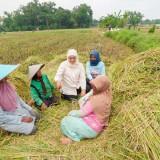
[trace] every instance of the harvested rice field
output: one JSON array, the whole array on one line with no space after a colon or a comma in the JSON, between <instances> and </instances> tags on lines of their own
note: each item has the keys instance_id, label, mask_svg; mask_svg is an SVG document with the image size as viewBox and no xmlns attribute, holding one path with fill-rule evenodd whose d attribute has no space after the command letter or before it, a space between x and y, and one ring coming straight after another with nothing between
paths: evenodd
<instances>
[{"instance_id":1,"label":"harvested rice field","mask_svg":"<svg viewBox=\"0 0 160 160\"><path fill-rule=\"evenodd\" d=\"M38 124L38 131L36 135L28 136L13 134L6 136L4 131L0 130L0 160L8 160L12 159L17 160L160 160L160 48L144 51L146 52L136 53L128 47L109 38L106 38L102 32L96 29L77 29L75 30L64 30L44 31L30 32L0 33L0 64L16 64L20 62L21 66L9 76L9 81L14 84L20 96L27 102L30 98L29 91L28 70L28 66L33 64L44 63L46 64L42 71L47 74L50 80L54 83L53 78L60 63L66 59L66 53L69 48L74 48L78 51L79 59L84 65L89 59L89 53L91 49L99 50L106 67L106 74L111 79L112 85L112 94L113 100L112 105L112 109L109 126L97 137L93 139L86 139L79 142L75 142L65 146L60 143L60 138L63 136L60 130L60 123L62 118L67 115L70 110L79 108L76 100L71 103L62 100L58 106L53 106L41 113L42 117ZM60 93L56 90L55 94L60 97Z\"/></svg>"}]
</instances>

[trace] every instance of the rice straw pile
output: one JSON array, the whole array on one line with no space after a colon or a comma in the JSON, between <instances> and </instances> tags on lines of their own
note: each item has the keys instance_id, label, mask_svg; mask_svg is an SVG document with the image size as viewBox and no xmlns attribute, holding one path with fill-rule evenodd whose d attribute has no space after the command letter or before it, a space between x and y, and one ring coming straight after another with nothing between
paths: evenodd
<instances>
[{"instance_id":1,"label":"rice straw pile","mask_svg":"<svg viewBox=\"0 0 160 160\"><path fill-rule=\"evenodd\" d=\"M18 70L23 73L26 74L28 74L28 67L32 65L41 64L45 63L45 61L41 58L37 56L31 56L26 59L26 60L22 62Z\"/></svg>"},{"instance_id":2,"label":"rice straw pile","mask_svg":"<svg viewBox=\"0 0 160 160\"><path fill-rule=\"evenodd\" d=\"M111 65L109 73L112 81L113 89L114 95L113 93L114 104L113 106L115 107L137 96L145 93L149 93L153 94L155 90L159 89L160 85L160 49L156 49L154 50L148 51L133 55L118 63Z\"/></svg>"}]
</instances>

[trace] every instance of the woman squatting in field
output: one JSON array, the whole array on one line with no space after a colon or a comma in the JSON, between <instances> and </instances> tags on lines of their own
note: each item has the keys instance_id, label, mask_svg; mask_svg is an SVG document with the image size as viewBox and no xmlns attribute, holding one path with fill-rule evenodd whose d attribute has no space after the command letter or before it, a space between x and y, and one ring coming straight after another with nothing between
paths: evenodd
<instances>
[{"instance_id":1,"label":"woman squatting in field","mask_svg":"<svg viewBox=\"0 0 160 160\"><path fill-rule=\"evenodd\" d=\"M15 89L16 88L7 81L7 77L12 71L16 69L19 65L0 65L0 111L0 128L8 132L21 133L19 134L30 135L36 133L37 129L37 128L35 125L35 123L40 117L37 111L32 109L32 108L23 101L16 92Z\"/></svg>"}]
</instances>

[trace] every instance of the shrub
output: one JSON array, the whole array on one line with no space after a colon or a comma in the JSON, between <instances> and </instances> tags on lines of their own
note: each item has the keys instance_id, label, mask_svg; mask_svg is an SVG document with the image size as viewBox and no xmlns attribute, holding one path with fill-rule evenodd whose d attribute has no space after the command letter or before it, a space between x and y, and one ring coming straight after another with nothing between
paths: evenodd
<instances>
[{"instance_id":1,"label":"shrub","mask_svg":"<svg viewBox=\"0 0 160 160\"><path fill-rule=\"evenodd\" d=\"M148 33L154 33L156 28L156 26L155 25L151 27L148 31Z\"/></svg>"}]
</instances>

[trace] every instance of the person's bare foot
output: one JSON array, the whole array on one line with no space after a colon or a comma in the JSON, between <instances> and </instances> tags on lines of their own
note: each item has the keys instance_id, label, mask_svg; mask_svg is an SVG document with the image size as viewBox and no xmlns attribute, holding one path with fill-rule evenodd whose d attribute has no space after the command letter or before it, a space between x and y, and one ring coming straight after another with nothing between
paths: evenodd
<instances>
[{"instance_id":1,"label":"person's bare foot","mask_svg":"<svg viewBox=\"0 0 160 160\"><path fill-rule=\"evenodd\" d=\"M72 140L69 138L62 138L60 139L62 144L66 145L72 143Z\"/></svg>"}]
</instances>

